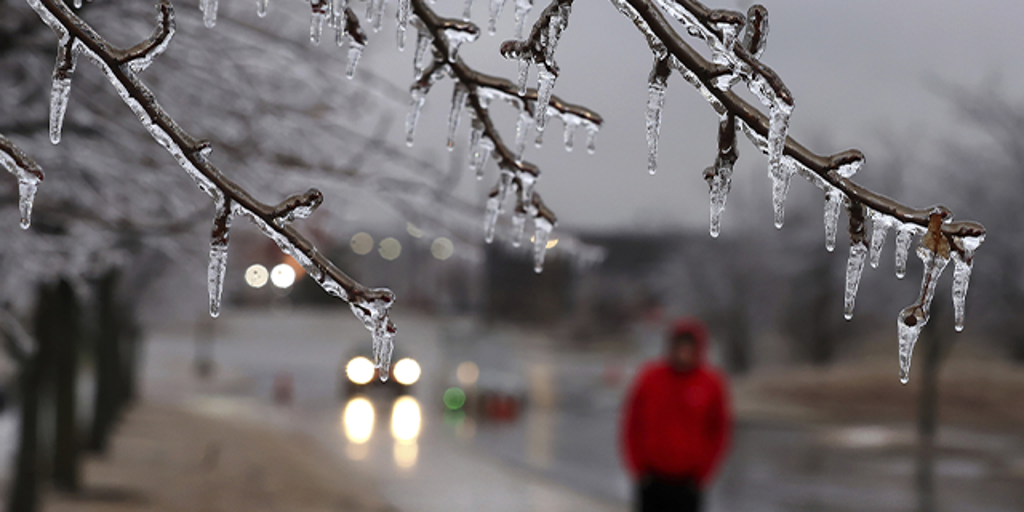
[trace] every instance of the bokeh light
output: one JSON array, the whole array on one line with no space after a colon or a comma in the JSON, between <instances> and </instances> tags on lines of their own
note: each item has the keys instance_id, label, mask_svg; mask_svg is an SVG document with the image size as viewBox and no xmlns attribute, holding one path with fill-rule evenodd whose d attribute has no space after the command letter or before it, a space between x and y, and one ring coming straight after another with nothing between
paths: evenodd
<instances>
[{"instance_id":1,"label":"bokeh light","mask_svg":"<svg viewBox=\"0 0 1024 512\"><path fill-rule=\"evenodd\" d=\"M346 366L346 375L353 383L361 385L367 384L373 379L375 371L374 365L367 357L359 356L350 360Z\"/></svg>"},{"instance_id":2,"label":"bokeh light","mask_svg":"<svg viewBox=\"0 0 1024 512\"><path fill-rule=\"evenodd\" d=\"M270 273L270 279L274 286L284 289L293 285L296 279L296 272L291 266L285 263L282 263L275 266Z\"/></svg>"},{"instance_id":3,"label":"bokeh light","mask_svg":"<svg viewBox=\"0 0 1024 512\"><path fill-rule=\"evenodd\" d=\"M421 375L421 367L416 361L410 358L403 358L396 363L393 369L393 375L397 382L407 386L411 385L418 381Z\"/></svg>"},{"instance_id":4,"label":"bokeh light","mask_svg":"<svg viewBox=\"0 0 1024 512\"><path fill-rule=\"evenodd\" d=\"M422 230L415 225L411 223L407 223L406 230L411 237L417 238L421 238L424 234Z\"/></svg>"},{"instance_id":5,"label":"bokeh light","mask_svg":"<svg viewBox=\"0 0 1024 512\"><path fill-rule=\"evenodd\" d=\"M400 442L407 443L415 441L420 433L422 422L421 408L418 402L414 397L408 396L402 396L395 401L392 412L391 423L391 431L395 440Z\"/></svg>"},{"instance_id":6,"label":"bokeh light","mask_svg":"<svg viewBox=\"0 0 1024 512\"><path fill-rule=\"evenodd\" d=\"M457 366L456 375L460 384L467 386L475 384L479 377L479 368L474 362L466 361Z\"/></svg>"},{"instance_id":7,"label":"bokeh light","mask_svg":"<svg viewBox=\"0 0 1024 512\"><path fill-rule=\"evenodd\" d=\"M345 407L343 414L343 425L346 437L351 443L358 444L363 444L368 442L372 435L375 418L375 413L372 405L370 401L363 397L357 397L350 400Z\"/></svg>"},{"instance_id":8,"label":"bokeh light","mask_svg":"<svg viewBox=\"0 0 1024 512\"><path fill-rule=\"evenodd\" d=\"M374 246L374 240L372 236L365 232L360 232L352 236L350 241L350 245L353 251L354 252L359 255L365 255L371 252Z\"/></svg>"},{"instance_id":9,"label":"bokeh light","mask_svg":"<svg viewBox=\"0 0 1024 512\"><path fill-rule=\"evenodd\" d=\"M246 269L245 274L246 283L253 288L261 288L267 284L269 277L269 273L264 265L258 264L254 264Z\"/></svg>"},{"instance_id":10,"label":"bokeh light","mask_svg":"<svg viewBox=\"0 0 1024 512\"><path fill-rule=\"evenodd\" d=\"M459 410L465 405L466 399L465 393L461 388L453 387L446 390L443 395L443 402L446 407L451 410Z\"/></svg>"},{"instance_id":11,"label":"bokeh light","mask_svg":"<svg viewBox=\"0 0 1024 512\"><path fill-rule=\"evenodd\" d=\"M418 458L418 444L414 442L407 443L399 442L394 443L394 458L396 466L402 469L409 469L415 466Z\"/></svg>"},{"instance_id":12,"label":"bokeh light","mask_svg":"<svg viewBox=\"0 0 1024 512\"><path fill-rule=\"evenodd\" d=\"M396 239L392 237L389 237L382 240L379 245L379 255L386 260L391 261L395 260L400 256L402 249L401 243Z\"/></svg>"},{"instance_id":13,"label":"bokeh light","mask_svg":"<svg viewBox=\"0 0 1024 512\"><path fill-rule=\"evenodd\" d=\"M450 258L453 254L454 250L454 246L450 239L443 237L439 237L434 240L431 245L431 253L436 259L444 261Z\"/></svg>"}]
</instances>

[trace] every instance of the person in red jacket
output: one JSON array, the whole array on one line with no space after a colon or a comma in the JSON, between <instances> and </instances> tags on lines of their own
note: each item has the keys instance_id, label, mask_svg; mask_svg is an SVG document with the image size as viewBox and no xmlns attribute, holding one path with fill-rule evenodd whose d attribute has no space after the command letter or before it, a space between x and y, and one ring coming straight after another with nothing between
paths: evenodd
<instances>
[{"instance_id":1,"label":"person in red jacket","mask_svg":"<svg viewBox=\"0 0 1024 512\"><path fill-rule=\"evenodd\" d=\"M674 323L669 333L665 359L647 364L640 370L625 404L622 433L622 442L626 466L637 484L637 510L641 512L673 511L678 512L700 510L703 489L708 486L715 471L724 456L731 432L732 423L724 377L705 362L708 339L707 329L698 319L681 319Z\"/></svg>"}]
</instances>

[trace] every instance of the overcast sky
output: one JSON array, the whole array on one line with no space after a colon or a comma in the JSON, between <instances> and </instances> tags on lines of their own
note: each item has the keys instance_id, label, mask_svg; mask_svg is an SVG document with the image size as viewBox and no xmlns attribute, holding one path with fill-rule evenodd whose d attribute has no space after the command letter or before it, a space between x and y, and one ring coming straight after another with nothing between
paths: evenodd
<instances>
[{"instance_id":1,"label":"overcast sky","mask_svg":"<svg viewBox=\"0 0 1024 512\"><path fill-rule=\"evenodd\" d=\"M1019 57L1024 35L1018 24L1024 17L1024 4L1018 0L955 1L945 0L887 0L823 1L768 0L770 35L762 61L777 71L794 95L796 103L790 134L817 152L825 154L854 147L864 150L868 160L858 181L873 185L883 183L872 164L905 141L918 167L926 167L929 150L950 139L978 138L977 128L957 124L942 87L990 88L1009 98L1024 101L1017 85L1024 76L1024 60ZM556 56L562 71L555 92L563 99L588 106L602 114L607 121L598 138L598 153L592 156L580 149L568 154L561 147L561 123L553 121L542 149L528 148L527 159L539 165L543 173L538 188L564 227L616 231L642 226L701 228L707 226L707 189L700 172L714 160L717 118L697 92L677 75L671 78L664 119L659 175L647 176L644 125L646 81L653 59L640 32L606 0L578 0ZM765 159L744 141L730 204L725 216L724 228L746 222L771 222ZM411 79L411 49L401 54L395 49L393 1L383 31L374 35L360 68L406 89ZM450 156L443 148L451 91L450 80L438 84L429 96L413 152L446 161ZM517 65L498 56L497 45L513 36L512 0L508 2L497 37L485 34L475 43L463 46L462 57L476 69L512 79ZM466 172L458 193L480 203L497 178L493 162L483 182L477 183ZM512 107L497 104L491 109L506 141L515 139ZM269 20L287 10L300 21L308 24L308 13L286 0L273 0ZM397 105L389 139L399 144L404 140L404 105ZM459 16L465 0L439 0L434 7L444 15ZM475 0L474 21L486 27L487 0ZM745 10L749 2L725 0L708 6ZM465 145L469 123L464 118L459 139ZM328 45L316 51L336 51L343 66L345 54ZM811 188L801 181L794 188ZM927 167L909 172L927 173Z\"/></svg>"}]
</instances>

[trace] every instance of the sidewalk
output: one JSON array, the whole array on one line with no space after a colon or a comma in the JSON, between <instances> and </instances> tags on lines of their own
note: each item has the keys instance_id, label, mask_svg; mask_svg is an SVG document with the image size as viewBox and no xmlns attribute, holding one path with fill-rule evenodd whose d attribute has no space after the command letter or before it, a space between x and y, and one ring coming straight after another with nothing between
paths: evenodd
<instances>
[{"instance_id":1,"label":"sidewalk","mask_svg":"<svg viewBox=\"0 0 1024 512\"><path fill-rule=\"evenodd\" d=\"M331 457L325 457L315 441L304 436L267 430L224 419L212 419L169 405L150 403L139 404L126 416L115 434L109 455L104 458L88 458L84 468L83 492L76 495L46 494L43 510L50 512L165 511L198 512L275 511L286 512L325 511L366 512L395 510L379 498L373 485L349 469L336 464Z\"/></svg>"}]
</instances>

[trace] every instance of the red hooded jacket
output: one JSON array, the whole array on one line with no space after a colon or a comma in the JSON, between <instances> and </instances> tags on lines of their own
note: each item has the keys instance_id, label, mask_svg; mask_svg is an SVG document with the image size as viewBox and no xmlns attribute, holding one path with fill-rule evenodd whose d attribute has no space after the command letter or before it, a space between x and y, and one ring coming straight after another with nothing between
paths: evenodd
<instances>
[{"instance_id":1,"label":"red hooded jacket","mask_svg":"<svg viewBox=\"0 0 1024 512\"><path fill-rule=\"evenodd\" d=\"M695 341L698 364L688 371L680 372L672 368L667 361L652 362L641 369L626 402L622 438L625 463L635 479L649 474L667 478L693 478L702 486L707 484L724 455L731 432L732 422L724 378L706 363L707 331L703 324L696 320L686 319L675 322L671 335L691 334Z\"/></svg>"}]
</instances>

